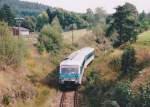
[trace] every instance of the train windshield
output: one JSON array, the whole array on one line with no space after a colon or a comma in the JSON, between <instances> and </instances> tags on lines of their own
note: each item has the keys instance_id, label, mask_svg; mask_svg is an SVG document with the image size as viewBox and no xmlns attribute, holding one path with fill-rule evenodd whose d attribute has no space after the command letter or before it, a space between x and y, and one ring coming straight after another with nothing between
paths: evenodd
<instances>
[{"instance_id":1,"label":"train windshield","mask_svg":"<svg viewBox=\"0 0 150 107\"><path fill-rule=\"evenodd\" d=\"M61 73L64 74L78 74L78 67L71 67L67 66L69 67L62 67L61 69Z\"/></svg>"}]
</instances>

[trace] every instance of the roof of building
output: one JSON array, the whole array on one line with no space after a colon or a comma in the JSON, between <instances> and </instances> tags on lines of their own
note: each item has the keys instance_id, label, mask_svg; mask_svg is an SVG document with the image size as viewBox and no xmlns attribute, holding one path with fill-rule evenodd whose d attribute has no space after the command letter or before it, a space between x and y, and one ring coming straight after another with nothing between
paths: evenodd
<instances>
[{"instance_id":1,"label":"roof of building","mask_svg":"<svg viewBox=\"0 0 150 107\"><path fill-rule=\"evenodd\" d=\"M22 27L13 27L11 28L16 29L22 31L29 31L29 29Z\"/></svg>"},{"instance_id":2,"label":"roof of building","mask_svg":"<svg viewBox=\"0 0 150 107\"><path fill-rule=\"evenodd\" d=\"M60 65L81 65L85 57L85 56L94 51L94 48L86 47L81 49L77 51L76 51L71 54L66 58L64 59L66 60L62 61Z\"/></svg>"}]
</instances>

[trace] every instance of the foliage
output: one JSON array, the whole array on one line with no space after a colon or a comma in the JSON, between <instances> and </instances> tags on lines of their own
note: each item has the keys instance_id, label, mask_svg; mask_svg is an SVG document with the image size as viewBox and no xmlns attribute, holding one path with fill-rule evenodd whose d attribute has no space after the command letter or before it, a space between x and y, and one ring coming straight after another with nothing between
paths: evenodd
<instances>
[{"instance_id":1,"label":"foliage","mask_svg":"<svg viewBox=\"0 0 150 107\"><path fill-rule=\"evenodd\" d=\"M122 56L121 62L121 66L122 74L130 74L128 75L133 76L135 74L136 68L136 64L135 49L133 47L129 47L125 49Z\"/></svg>"},{"instance_id":2,"label":"foliage","mask_svg":"<svg viewBox=\"0 0 150 107\"><path fill-rule=\"evenodd\" d=\"M102 25L105 21L105 17L106 19L107 14L105 10L102 9L104 8L97 7L95 10L95 12L91 11L93 10L89 8L86 10L85 18L89 25L88 27L91 28L96 25L100 23L102 23Z\"/></svg>"},{"instance_id":3,"label":"foliage","mask_svg":"<svg viewBox=\"0 0 150 107\"><path fill-rule=\"evenodd\" d=\"M36 16L47 9L48 7L48 6L37 3L35 3L19 0L0 0L0 8L5 4L6 4L12 7L13 11L15 11L15 13L19 16Z\"/></svg>"},{"instance_id":4,"label":"foliage","mask_svg":"<svg viewBox=\"0 0 150 107\"><path fill-rule=\"evenodd\" d=\"M2 22L0 22L0 60L1 58L0 63L1 63L0 65L2 66L11 65L9 66L13 65L11 66L17 66L21 64L23 59L26 54L26 48L23 46L25 46L23 40L19 38L20 39L13 38L10 33L9 30L9 29L6 23Z\"/></svg>"},{"instance_id":5,"label":"foliage","mask_svg":"<svg viewBox=\"0 0 150 107\"><path fill-rule=\"evenodd\" d=\"M51 26L55 27L53 28L59 31L58 32L62 33L63 31L58 18L56 17L58 16L54 17L53 22L52 20Z\"/></svg>"},{"instance_id":6,"label":"foliage","mask_svg":"<svg viewBox=\"0 0 150 107\"><path fill-rule=\"evenodd\" d=\"M139 31L140 33L145 31L149 29L150 25L150 22L147 17L145 12L144 11L139 15L138 19L139 23Z\"/></svg>"},{"instance_id":7,"label":"foliage","mask_svg":"<svg viewBox=\"0 0 150 107\"><path fill-rule=\"evenodd\" d=\"M43 42L37 44L38 51L41 55L45 50L45 47Z\"/></svg>"},{"instance_id":8,"label":"foliage","mask_svg":"<svg viewBox=\"0 0 150 107\"><path fill-rule=\"evenodd\" d=\"M0 21L4 21L8 23L8 25L12 25L11 26L14 24L14 20L15 16L11 9L8 5L4 4L2 8L0 10Z\"/></svg>"},{"instance_id":9,"label":"foliage","mask_svg":"<svg viewBox=\"0 0 150 107\"><path fill-rule=\"evenodd\" d=\"M113 57L109 63L109 66L112 70L116 71L120 71L121 69L121 59L117 57Z\"/></svg>"},{"instance_id":10,"label":"foliage","mask_svg":"<svg viewBox=\"0 0 150 107\"><path fill-rule=\"evenodd\" d=\"M132 104L132 107L149 107L150 105L150 96L149 98L150 94L150 89L148 84L147 86L141 87L139 90L139 94L134 96L134 97L131 104Z\"/></svg>"},{"instance_id":11,"label":"foliage","mask_svg":"<svg viewBox=\"0 0 150 107\"><path fill-rule=\"evenodd\" d=\"M77 25L76 24L73 24L69 25L68 29L71 30L76 30L77 29Z\"/></svg>"},{"instance_id":12,"label":"foliage","mask_svg":"<svg viewBox=\"0 0 150 107\"><path fill-rule=\"evenodd\" d=\"M4 95L3 98L3 104L8 105L9 105L11 101L11 97L6 95Z\"/></svg>"},{"instance_id":13,"label":"foliage","mask_svg":"<svg viewBox=\"0 0 150 107\"><path fill-rule=\"evenodd\" d=\"M36 21L35 17L31 16L33 17L27 16L29 17L25 17L25 19L21 24L21 26L30 30L30 32L34 32L36 27Z\"/></svg>"},{"instance_id":14,"label":"foliage","mask_svg":"<svg viewBox=\"0 0 150 107\"><path fill-rule=\"evenodd\" d=\"M114 35L113 34L115 31L116 33L117 40L113 42L115 43L113 44L116 48L117 47L129 41L130 43L131 41L131 43L136 41L137 37L138 30L138 26L137 22L138 14L137 10L135 6L129 3L126 3L126 4L122 6L118 6L116 9L116 12L111 16L113 17L109 17L109 20L108 18L107 22L109 26L107 30L107 35L108 33L107 37L108 36Z\"/></svg>"},{"instance_id":15,"label":"foliage","mask_svg":"<svg viewBox=\"0 0 150 107\"><path fill-rule=\"evenodd\" d=\"M92 69L92 71L90 71L87 77L88 82L90 87L95 87L93 86L98 85L99 81L100 83L99 74L97 73L98 72L94 70L96 69Z\"/></svg>"},{"instance_id":16,"label":"foliage","mask_svg":"<svg viewBox=\"0 0 150 107\"><path fill-rule=\"evenodd\" d=\"M106 29L105 25L101 24L98 24L94 27L93 27L92 31L96 38L96 40L95 41L99 44L104 42L105 40L105 27Z\"/></svg>"},{"instance_id":17,"label":"foliage","mask_svg":"<svg viewBox=\"0 0 150 107\"><path fill-rule=\"evenodd\" d=\"M87 14L86 19L89 24L89 27L92 27L94 23L95 19L94 16L94 11L93 13L92 9L88 8L86 11L86 16Z\"/></svg>"},{"instance_id":18,"label":"foliage","mask_svg":"<svg viewBox=\"0 0 150 107\"><path fill-rule=\"evenodd\" d=\"M49 8L48 10L47 8L47 12L49 19L49 23L51 23L52 19L56 16L57 16L60 22L60 26L61 25L63 29L68 30L68 27L72 24L74 24L72 23L76 24L78 29L85 28L87 26L87 22L82 18L82 14L80 14L72 12L67 11L60 9L53 8Z\"/></svg>"},{"instance_id":19,"label":"foliage","mask_svg":"<svg viewBox=\"0 0 150 107\"><path fill-rule=\"evenodd\" d=\"M120 107L118 103L115 101L107 100L109 101L105 101L102 107Z\"/></svg>"},{"instance_id":20,"label":"foliage","mask_svg":"<svg viewBox=\"0 0 150 107\"><path fill-rule=\"evenodd\" d=\"M55 23L53 22L57 20L56 19L55 17L54 21L53 21L51 27L49 24L44 26L41 31L39 38L38 37L39 43L40 45L44 45L45 48L47 52L55 53L59 51L61 49L62 45L62 38L61 31L60 27L61 28L59 24L58 23L60 22L58 22L54 24Z\"/></svg>"},{"instance_id":21,"label":"foliage","mask_svg":"<svg viewBox=\"0 0 150 107\"><path fill-rule=\"evenodd\" d=\"M95 24L100 23L106 22L105 21L107 14L107 13L103 8L97 7L95 10L95 16L94 14L95 18Z\"/></svg>"},{"instance_id":22,"label":"foliage","mask_svg":"<svg viewBox=\"0 0 150 107\"><path fill-rule=\"evenodd\" d=\"M120 106L121 107L129 107L130 100L132 99L132 93L130 85L130 82L128 81L124 81L119 83L118 83L114 90L113 95L113 99L117 101Z\"/></svg>"},{"instance_id":23,"label":"foliage","mask_svg":"<svg viewBox=\"0 0 150 107\"><path fill-rule=\"evenodd\" d=\"M48 16L46 12L43 12L37 16L37 22L36 27L37 31L40 31L46 23L47 25L48 23Z\"/></svg>"}]
</instances>

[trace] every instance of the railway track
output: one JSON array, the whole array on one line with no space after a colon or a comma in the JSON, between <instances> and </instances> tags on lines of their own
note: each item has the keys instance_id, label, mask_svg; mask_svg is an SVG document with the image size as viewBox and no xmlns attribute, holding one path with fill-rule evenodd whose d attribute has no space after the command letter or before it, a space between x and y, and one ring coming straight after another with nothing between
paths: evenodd
<instances>
[{"instance_id":1,"label":"railway track","mask_svg":"<svg viewBox=\"0 0 150 107\"><path fill-rule=\"evenodd\" d=\"M79 107L79 97L77 89L74 93L74 107Z\"/></svg>"},{"instance_id":2,"label":"railway track","mask_svg":"<svg viewBox=\"0 0 150 107\"><path fill-rule=\"evenodd\" d=\"M60 103L59 107L79 107L79 95L77 90L69 92L62 92L62 97L61 95Z\"/></svg>"}]
</instances>

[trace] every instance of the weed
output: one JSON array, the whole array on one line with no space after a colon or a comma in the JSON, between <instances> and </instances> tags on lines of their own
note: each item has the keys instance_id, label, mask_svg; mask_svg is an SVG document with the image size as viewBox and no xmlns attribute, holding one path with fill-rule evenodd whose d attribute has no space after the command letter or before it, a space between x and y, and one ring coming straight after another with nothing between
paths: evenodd
<instances>
[{"instance_id":1,"label":"weed","mask_svg":"<svg viewBox=\"0 0 150 107\"><path fill-rule=\"evenodd\" d=\"M9 105L11 101L11 97L7 95L4 95L3 98L3 102L2 100L3 104L8 105Z\"/></svg>"}]
</instances>

